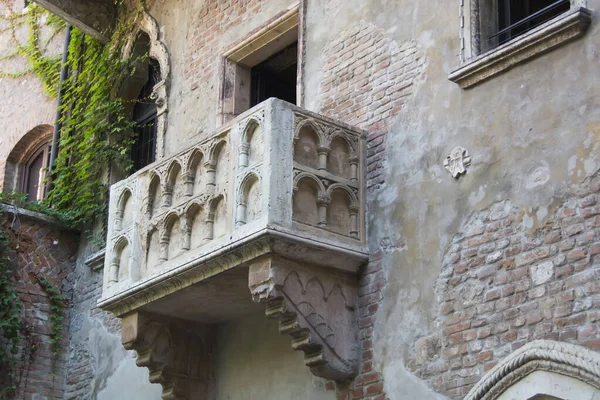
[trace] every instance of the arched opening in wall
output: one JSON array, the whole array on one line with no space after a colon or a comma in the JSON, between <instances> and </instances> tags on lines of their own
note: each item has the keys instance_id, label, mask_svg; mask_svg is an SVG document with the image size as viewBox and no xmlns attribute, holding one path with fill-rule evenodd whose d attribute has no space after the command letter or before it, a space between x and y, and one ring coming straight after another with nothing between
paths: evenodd
<instances>
[{"instance_id":1,"label":"arched opening in wall","mask_svg":"<svg viewBox=\"0 0 600 400\"><path fill-rule=\"evenodd\" d=\"M319 157L318 153L319 141L318 135L314 127L310 124L306 124L301 127L294 145L294 161L306 166L316 169L319 169Z\"/></svg>"},{"instance_id":2,"label":"arched opening in wall","mask_svg":"<svg viewBox=\"0 0 600 400\"><path fill-rule=\"evenodd\" d=\"M299 222L315 226L317 226L319 219L318 204L317 206L318 198L318 186L314 180L306 177L299 180L297 184L297 187L293 196L293 219Z\"/></svg>"},{"instance_id":3,"label":"arched opening in wall","mask_svg":"<svg viewBox=\"0 0 600 400\"><path fill-rule=\"evenodd\" d=\"M245 177L240 188L240 196L238 201L237 223L238 225L248 223L254 221L260 216L262 204L261 198L261 194L258 177L252 173Z\"/></svg>"},{"instance_id":4,"label":"arched opening in wall","mask_svg":"<svg viewBox=\"0 0 600 400\"><path fill-rule=\"evenodd\" d=\"M252 121L246 129L245 138L245 142L248 147L248 166L251 166L263 160L263 153L264 149L263 142L263 136L262 131L260 126L257 122Z\"/></svg>"},{"instance_id":5,"label":"arched opening in wall","mask_svg":"<svg viewBox=\"0 0 600 400\"><path fill-rule=\"evenodd\" d=\"M160 236L159 232L156 228L152 228L147 235L146 250L146 263L141 264L146 267L147 271L142 271L143 276L154 267L160 263Z\"/></svg>"},{"instance_id":6,"label":"arched opening in wall","mask_svg":"<svg viewBox=\"0 0 600 400\"><path fill-rule=\"evenodd\" d=\"M154 173L151 178L148 190L148 196L147 213L151 216L155 215L161 207L161 183L158 174Z\"/></svg>"},{"instance_id":7,"label":"arched opening in wall","mask_svg":"<svg viewBox=\"0 0 600 400\"><path fill-rule=\"evenodd\" d=\"M204 178L203 174L202 165L204 157L201 151L197 149L195 149L190 157L188 165L188 174L190 174L193 179L191 182L192 187L187 190L190 195L198 195L205 191L204 182Z\"/></svg>"},{"instance_id":8,"label":"arched opening in wall","mask_svg":"<svg viewBox=\"0 0 600 400\"><path fill-rule=\"evenodd\" d=\"M465 400L509 400L516 399L539 400L554 400L558 399L581 400L600 398L600 354L586 347L569 343L550 340L535 340L526 344L507 356L485 374L471 389L465 396Z\"/></svg>"},{"instance_id":9,"label":"arched opening in wall","mask_svg":"<svg viewBox=\"0 0 600 400\"><path fill-rule=\"evenodd\" d=\"M327 160L327 170L334 175L348 179L351 179L350 159L352 158L352 149L346 140L340 136L336 136L331 142L330 151Z\"/></svg>"},{"instance_id":10,"label":"arched opening in wall","mask_svg":"<svg viewBox=\"0 0 600 400\"><path fill-rule=\"evenodd\" d=\"M182 182L182 178L181 176L182 170L180 164L175 160L169 167L167 175L167 186L164 191L168 190L170 194L169 205L173 204L177 204L184 198L185 192Z\"/></svg>"},{"instance_id":11,"label":"arched opening in wall","mask_svg":"<svg viewBox=\"0 0 600 400\"><path fill-rule=\"evenodd\" d=\"M132 196L130 190L125 190L121 195L119 199L118 206L118 211L116 225L116 229L119 230L129 226L132 222L133 212L133 205L131 199Z\"/></svg>"},{"instance_id":12,"label":"arched opening in wall","mask_svg":"<svg viewBox=\"0 0 600 400\"><path fill-rule=\"evenodd\" d=\"M349 195L345 190L340 189L336 189L332 191L329 205L327 211L327 226L332 230L343 235L349 235L351 230L351 217L350 215L351 199Z\"/></svg>"},{"instance_id":13,"label":"arched opening in wall","mask_svg":"<svg viewBox=\"0 0 600 400\"><path fill-rule=\"evenodd\" d=\"M227 233L227 215L225 202L223 196L221 196L213 201L211 212L213 216L213 240L223 236Z\"/></svg>"},{"instance_id":14,"label":"arched opening in wall","mask_svg":"<svg viewBox=\"0 0 600 400\"><path fill-rule=\"evenodd\" d=\"M53 131L52 125L40 125L27 132L17 143L8 156L5 165L3 191L13 191L26 194L27 200L31 201L44 199L46 194L45 178L50 159L51 142Z\"/></svg>"},{"instance_id":15,"label":"arched opening in wall","mask_svg":"<svg viewBox=\"0 0 600 400\"><path fill-rule=\"evenodd\" d=\"M131 118L135 123L134 132L135 138L131 148L132 173L137 171L154 162L156 158L157 148L158 116L158 107L156 102L155 87L162 80L159 62L149 56L150 48L150 37L144 32L140 32L132 48L131 57L134 62L134 73L125 81L120 94L128 102Z\"/></svg>"},{"instance_id":16,"label":"arched opening in wall","mask_svg":"<svg viewBox=\"0 0 600 400\"><path fill-rule=\"evenodd\" d=\"M188 229L188 233L190 236L189 241L190 245L190 249L194 249L200 247L205 241L207 236L205 220L205 213L203 208L198 204L192 204L188 209L187 213L187 217L189 226Z\"/></svg>"},{"instance_id":17,"label":"arched opening in wall","mask_svg":"<svg viewBox=\"0 0 600 400\"><path fill-rule=\"evenodd\" d=\"M180 220L175 214L170 214L167 218L165 222L165 227L166 235L168 242L168 246L167 255L166 259L172 259L176 257L182 253L183 236L181 227Z\"/></svg>"},{"instance_id":18,"label":"arched opening in wall","mask_svg":"<svg viewBox=\"0 0 600 400\"><path fill-rule=\"evenodd\" d=\"M225 141L222 141L216 145L213 154L213 158L215 165L215 176L216 188L218 194L221 190L225 188L228 182L229 178L229 153L228 148Z\"/></svg>"}]
</instances>

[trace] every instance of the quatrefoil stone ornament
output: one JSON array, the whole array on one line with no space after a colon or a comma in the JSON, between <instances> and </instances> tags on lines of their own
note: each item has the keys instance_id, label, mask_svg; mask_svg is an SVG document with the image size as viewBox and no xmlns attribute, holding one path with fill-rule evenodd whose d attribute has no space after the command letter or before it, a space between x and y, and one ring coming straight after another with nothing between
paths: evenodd
<instances>
[{"instance_id":1,"label":"quatrefoil stone ornament","mask_svg":"<svg viewBox=\"0 0 600 400\"><path fill-rule=\"evenodd\" d=\"M446 157L444 161L444 166L448 171L454 178L458 178L461 174L465 174L467 172L467 168L471 163L471 158L469 152L465 149L457 145Z\"/></svg>"}]
</instances>

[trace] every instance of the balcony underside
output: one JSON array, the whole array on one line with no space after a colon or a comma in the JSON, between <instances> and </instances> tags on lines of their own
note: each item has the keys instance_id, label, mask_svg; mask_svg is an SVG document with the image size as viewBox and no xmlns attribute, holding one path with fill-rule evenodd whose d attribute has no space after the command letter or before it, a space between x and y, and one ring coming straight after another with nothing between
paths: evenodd
<instances>
[{"instance_id":1,"label":"balcony underside","mask_svg":"<svg viewBox=\"0 0 600 400\"><path fill-rule=\"evenodd\" d=\"M108 42L114 28L116 22L117 12L117 6L115 0L96 0L92 1L84 0L33 0L33 1L95 39L103 43Z\"/></svg>"}]
</instances>

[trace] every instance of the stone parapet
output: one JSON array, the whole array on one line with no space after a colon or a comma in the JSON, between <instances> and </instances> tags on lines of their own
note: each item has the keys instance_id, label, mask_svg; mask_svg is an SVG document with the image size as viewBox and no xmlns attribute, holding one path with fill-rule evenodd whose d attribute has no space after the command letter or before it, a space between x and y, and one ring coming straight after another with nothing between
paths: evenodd
<instances>
[{"instance_id":1,"label":"stone parapet","mask_svg":"<svg viewBox=\"0 0 600 400\"><path fill-rule=\"evenodd\" d=\"M287 321L293 312L302 326L290 329L307 340L307 344L293 347L299 350L313 349L320 354L307 354L307 363L316 375L339 380L351 377L357 373L357 324L355 308L358 269L367 262L365 235L365 140L363 132L344 124L306 111L277 99L269 99L223 126L212 136L167 159L152 164L111 187L103 293L99 306L121 317L137 311L206 324L232 320L257 307L251 300L250 290L256 303L267 302L267 315ZM252 275L264 260L274 260L263 279ZM323 289L320 297L305 293L312 284ZM272 313L275 302L282 306L278 315ZM333 346L331 335L345 338ZM304 287L294 290L287 288L292 283ZM303 276L290 284L289 276ZM331 334L322 337L323 326ZM334 295L335 301L328 301L329 293ZM322 321L316 326L310 325L317 320ZM270 273L279 280L269 279Z\"/></svg>"}]
</instances>

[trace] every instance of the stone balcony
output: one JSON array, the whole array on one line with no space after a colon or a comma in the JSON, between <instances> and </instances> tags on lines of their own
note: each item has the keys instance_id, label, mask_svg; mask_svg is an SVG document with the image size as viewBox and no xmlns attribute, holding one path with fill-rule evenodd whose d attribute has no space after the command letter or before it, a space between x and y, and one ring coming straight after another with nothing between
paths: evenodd
<instances>
[{"instance_id":1,"label":"stone balcony","mask_svg":"<svg viewBox=\"0 0 600 400\"><path fill-rule=\"evenodd\" d=\"M280 332L291 335L294 349L304 351L306 363L316 375L332 379L346 379L356 374L358 358L356 309L357 271L368 260L365 244L365 143L362 131L275 99L269 99L236 118L207 139L168 159L154 163L111 187L103 294L98 306L123 318L125 347L135 348L140 339L142 320L166 318L209 325L239 318L264 303L267 316L280 319Z\"/></svg>"}]
</instances>

